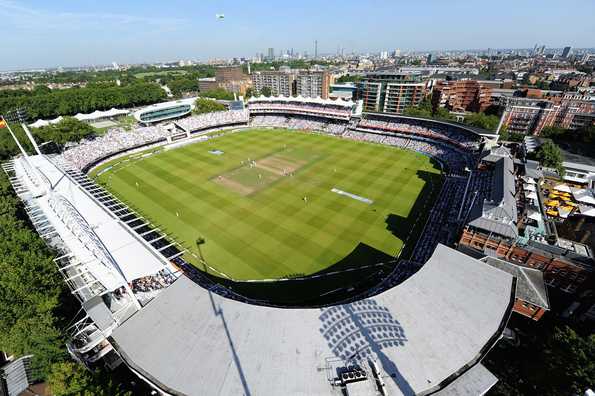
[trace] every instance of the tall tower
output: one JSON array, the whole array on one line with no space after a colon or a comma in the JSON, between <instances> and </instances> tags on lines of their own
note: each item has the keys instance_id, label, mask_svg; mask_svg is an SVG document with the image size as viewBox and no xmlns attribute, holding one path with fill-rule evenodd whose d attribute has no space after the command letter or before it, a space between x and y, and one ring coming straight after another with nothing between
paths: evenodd
<instances>
[{"instance_id":1,"label":"tall tower","mask_svg":"<svg viewBox=\"0 0 595 396\"><path fill-rule=\"evenodd\" d=\"M315 44L314 53L314 59L317 59L318 57L318 42L316 39L314 43Z\"/></svg>"}]
</instances>

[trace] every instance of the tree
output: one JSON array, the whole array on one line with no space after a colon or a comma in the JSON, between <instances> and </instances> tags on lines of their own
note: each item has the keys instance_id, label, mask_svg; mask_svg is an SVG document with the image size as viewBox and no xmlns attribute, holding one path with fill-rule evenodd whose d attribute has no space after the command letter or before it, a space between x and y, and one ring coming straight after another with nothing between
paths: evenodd
<instances>
[{"instance_id":1,"label":"tree","mask_svg":"<svg viewBox=\"0 0 595 396\"><path fill-rule=\"evenodd\" d=\"M541 131L540 136L548 138L554 138L561 137L565 135L567 131L564 128L552 126L546 126L548 127L544 127Z\"/></svg>"},{"instance_id":2,"label":"tree","mask_svg":"<svg viewBox=\"0 0 595 396\"><path fill-rule=\"evenodd\" d=\"M51 391L54 396L127 396L132 394L130 392L123 390L110 379L109 375L100 370L96 373L92 373L86 370L81 365L71 362L61 362L52 366L52 370L48 378L48 383Z\"/></svg>"},{"instance_id":3,"label":"tree","mask_svg":"<svg viewBox=\"0 0 595 396\"><path fill-rule=\"evenodd\" d=\"M229 92L226 90L222 88L217 88L212 90L202 91L200 92L201 97L205 97L222 100L232 100L235 98L234 97L233 93Z\"/></svg>"},{"instance_id":4,"label":"tree","mask_svg":"<svg viewBox=\"0 0 595 396\"><path fill-rule=\"evenodd\" d=\"M63 330L66 324L60 312L67 313L74 304L72 299L62 300L69 294L65 292L65 286L53 262L51 253L36 233L28 227L24 221L25 215L20 202L16 199L6 175L2 172L0 176L0 318L0 350L8 351L17 356L31 354L35 355L32 364L34 376L43 379L49 371L52 364L62 360L68 356L64 347Z\"/></svg>"},{"instance_id":5,"label":"tree","mask_svg":"<svg viewBox=\"0 0 595 396\"><path fill-rule=\"evenodd\" d=\"M214 100L202 98L198 98L195 102L195 108L193 111L195 114L210 113L210 112L225 111L226 107L222 104L219 103Z\"/></svg>"},{"instance_id":6,"label":"tree","mask_svg":"<svg viewBox=\"0 0 595 396\"><path fill-rule=\"evenodd\" d=\"M0 90L0 115L17 108L26 108L31 119L46 118L54 118L58 116L73 115L77 113L87 113L97 110L105 110L115 107L131 107L155 103L166 98L166 93L158 84L139 82L133 84L118 86L112 82L105 82L101 84L92 84L88 87L49 91L41 89L30 93L8 93Z\"/></svg>"},{"instance_id":7,"label":"tree","mask_svg":"<svg viewBox=\"0 0 595 396\"><path fill-rule=\"evenodd\" d=\"M562 152L558 146L550 140L549 140L544 143L536 150L535 157L542 165L547 167L556 169L556 170L561 177L563 177L565 172L563 166L562 167L563 157Z\"/></svg>"},{"instance_id":8,"label":"tree","mask_svg":"<svg viewBox=\"0 0 595 396\"><path fill-rule=\"evenodd\" d=\"M272 95L272 91L270 87L266 87L266 86L260 90L260 94L266 97L270 97Z\"/></svg>"},{"instance_id":9,"label":"tree","mask_svg":"<svg viewBox=\"0 0 595 396\"><path fill-rule=\"evenodd\" d=\"M47 142L52 141L59 145L63 145L67 142L76 142L93 135L96 133L96 129L90 125L73 117L66 117L57 124L52 124L33 130L33 134L43 142Z\"/></svg>"},{"instance_id":10,"label":"tree","mask_svg":"<svg viewBox=\"0 0 595 396\"><path fill-rule=\"evenodd\" d=\"M472 113L465 116L464 123L474 127L482 128L491 131L496 131L500 120L498 116L492 115L488 115L484 113Z\"/></svg>"},{"instance_id":11,"label":"tree","mask_svg":"<svg viewBox=\"0 0 595 396\"><path fill-rule=\"evenodd\" d=\"M355 75L347 74L340 77L336 80L336 83L341 84L349 82L353 82L355 83L359 82L362 78L362 76L360 75Z\"/></svg>"},{"instance_id":12,"label":"tree","mask_svg":"<svg viewBox=\"0 0 595 396\"><path fill-rule=\"evenodd\" d=\"M566 325L562 325L557 318L552 324L546 322L542 324L533 324L523 337L519 346L513 346L504 342L490 352L483 363L501 380L489 393L495 396L512 396L535 395L551 396L566 395L582 395L588 388L593 386L593 378L595 378L595 335L591 334L582 335Z\"/></svg>"},{"instance_id":13,"label":"tree","mask_svg":"<svg viewBox=\"0 0 595 396\"><path fill-rule=\"evenodd\" d=\"M187 78L177 78L167 82L167 85L170 89L173 95L180 96L185 93L195 92L199 92L198 80Z\"/></svg>"}]
</instances>

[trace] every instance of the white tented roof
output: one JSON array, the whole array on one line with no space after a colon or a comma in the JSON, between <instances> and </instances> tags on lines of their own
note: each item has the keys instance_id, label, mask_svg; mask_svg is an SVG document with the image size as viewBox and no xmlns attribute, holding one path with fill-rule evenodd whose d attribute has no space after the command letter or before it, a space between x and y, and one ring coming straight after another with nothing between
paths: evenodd
<instances>
[{"instance_id":1,"label":"white tented roof","mask_svg":"<svg viewBox=\"0 0 595 396\"><path fill-rule=\"evenodd\" d=\"M542 219L542 217L540 213L535 211L529 211L528 219L529 218L533 220L538 221Z\"/></svg>"},{"instance_id":2,"label":"white tented roof","mask_svg":"<svg viewBox=\"0 0 595 396\"><path fill-rule=\"evenodd\" d=\"M573 188L572 191L573 196L576 201L582 203L590 205L595 205L595 198L592 190L586 189L579 189Z\"/></svg>"},{"instance_id":3,"label":"white tented roof","mask_svg":"<svg viewBox=\"0 0 595 396\"><path fill-rule=\"evenodd\" d=\"M128 110L124 110L112 108L112 109L104 111L99 111L97 110L92 113L86 114L77 113L74 117L80 121L90 121L98 119L105 118L113 117L122 115L126 115L130 112Z\"/></svg>"},{"instance_id":4,"label":"white tented roof","mask_svg":"<svg viewBox=\"0 0 595 396\"><path fill-rule=\"evenodd\" d=\"M561 184L554 187L555 190L563 192L570 193L571 191L569 186L565 184Z\"/></svg>"},{"instance_id":5,"label":"white tented roof","mask_svg":"<svg viewBox=\"0 0 595 396\"><path fill-rule=\"evenodd\" d=\"M595 208L584 205L579 205L580 213L587 216L594 217L595 217Z\"/></svg>"},{"instance_id":6,"label":"white tented roof","mask_svg":"<svg viewBox=\"0 0 595 396\"><path fill-rule=\"evenodd\" d=\"M15 161L15 169L18 176L28 184L30 191L38 191L29 200L40 207L47 219L63 240L67 247L80 262L86 263L89 270L106 288L112 290L124 284L138 278L155 274L166 267L168 263L114 215L110 212L45 156L38 155L29 157L30 164L38 170L45 182L45 194L40 193L41 189L35 188L24 172L25 163L22 157ZM79 228L91 230L94 240L93 249L81 242L80 234L75 235L63 220L65 215L71 220L71 228L73 223Z\"/></svg>"},{"instance_id":7,"label":"white tented roof","mask_svg":"<svg viewBox=\"0 0 595 396\"><path fill-rule=\"evenodd\" d=\"M331 105L342 106L350 108L355 104L352 100L347 101L339 99L335 100L329 99L323 99L320 97L313 98L300 96L292 97L279 96L275 96L267 97L262 95L258 97L252 97L248 100L249 104L251 102L284 101L288 102L311 103L326 105Z\"/></svg>"}]
</instances>

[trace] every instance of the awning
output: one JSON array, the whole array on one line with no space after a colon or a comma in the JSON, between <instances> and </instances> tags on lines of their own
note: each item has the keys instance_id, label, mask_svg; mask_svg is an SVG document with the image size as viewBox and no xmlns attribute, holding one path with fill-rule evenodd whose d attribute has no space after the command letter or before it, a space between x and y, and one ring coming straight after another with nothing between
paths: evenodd
<instances>
[{"instance_id":1,"label":"awning","mask_svg":"<svg viewBox=\"0 0 595 396\"><path fill-rule=\"evenodd\" d=\"M540 213L535 211L530 211L528 217L528 218L533 220L538 221L542 219L542 217Z\"/></svg>"},{"instance_id":2,"label":"awning","mask_svg":"<svg viewBox=\"0 0 595 396\"><path fill-rule=\"evenodd\" d=\"M587 189L573 189L572 193L574 197L575 200L579 202L591 205L595 205L595 198L592 191Z\"/></svg>"},{"instance_id":3,"label":"awning","mask_svg":"<svg viewBox=\"0 0 595 396\"><path fill-rule=\"evenodd\" d=\"M584 205L580 205L579 207L581 214L592 217L595 217L595 208L586 206Z\"/></svg>"},{"instance_id":4,"label":"awning","mask_svg":"<svg viewBox=\"0 0 595 396\"><path fill-rule=\"evenodd\" d=\"M565 184L561 184L557 186L556 185L555 190L563 192L570 193L571 191L569 186Z\"/></svg>"}]
</instances>

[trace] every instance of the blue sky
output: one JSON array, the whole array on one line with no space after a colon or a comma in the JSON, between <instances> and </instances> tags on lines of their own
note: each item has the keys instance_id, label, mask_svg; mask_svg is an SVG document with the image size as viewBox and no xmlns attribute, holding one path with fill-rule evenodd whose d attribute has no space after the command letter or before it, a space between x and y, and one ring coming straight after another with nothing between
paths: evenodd
<instances>
[{"instance_id":1,"label":"blue sky","mask_svg":"<svg viewBox=\"0 0 595 396\"><path fill-rule=\"evenodd\" d=\"M357 51L378 51L384 49L420 50L489 48L528 48L539 42L550 47L595 47L595 0L508 0L486 1L456 0L373 0L369 1L337 0L260 1L226 0L94 0L0 0L0 23L2 27L0 70L46 66L145 62L184 59L206 59L211 57L253 56L257 52L266 52L267 47L313 52L313 40L318 39L320 52L335 52L338 46ZM214 17L218 13L225 13L225 21L219 21Z\"/></svg>"}]
</instances>

